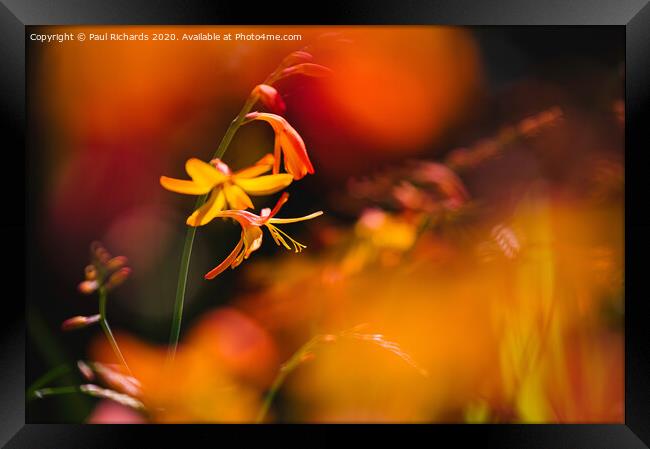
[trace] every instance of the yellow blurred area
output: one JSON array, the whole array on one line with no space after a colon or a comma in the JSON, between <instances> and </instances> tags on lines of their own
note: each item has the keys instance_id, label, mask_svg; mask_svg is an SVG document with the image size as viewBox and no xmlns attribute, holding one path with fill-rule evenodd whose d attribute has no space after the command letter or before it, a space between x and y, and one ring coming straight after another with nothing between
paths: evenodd
<instances>
[{"instance_id":1,"label":"yellow blurred area","mask_svg":"<svg viewBox=\"0 0 650 449\"><path fill-rule=\"evenodd\" d=\"M509 223L520 240L521 250L514 259L497 254L487 262L481 262L470 249L482 240L473 237L469 246L450 245L425 234L397 264L393 258L363 259L370 265L347 274L336 258L323 261L289 258L270 267L254 265L251 281L265 283L266 293L245 298L238 303L279 338L285 351L298 347L312 332L332 332L365 323L399 345L430 374L425 378L393 354L366 342L348 341L321 347L313 360L300 367L288 381L287 396L294 419L321 422L457 422L466 419L493 422L623 422L623 372L621 318L606 318L604 310L621 308L623 234L620 205L598 206L535 194L522 202Z\"/></svg>"}]
</instances>

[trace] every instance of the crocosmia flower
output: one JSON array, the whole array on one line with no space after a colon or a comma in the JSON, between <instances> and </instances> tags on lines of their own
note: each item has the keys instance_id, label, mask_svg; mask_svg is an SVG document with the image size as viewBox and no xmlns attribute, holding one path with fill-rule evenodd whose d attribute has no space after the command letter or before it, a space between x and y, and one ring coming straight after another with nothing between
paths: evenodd
<instances>
[{"instance_id":1,"label":"crocosmia flower","mask_svg":"<svg viewBox=\"0 0 650 449\"><path fill-rule=\"evenodd\" d=\"M286 187L292 182L293 178L291 174L276 174L260 176L270 170L273 165L274 156L269 154L250 167L233 173L228 166L219 159L215 159L208 163L195 158L188 159L184 168L192 180L182 180L161 176L160 181L161 185L168 190L181 194L200 195L210 193L208 200L187 219L187 224L191 226L199 226L207 224L215 217L216 213L227 207L234 209L245 209L254 207L249 195L266 195L278 192Z\"/></svg>"},{"instance_id":2,"label":"crocosmia flower","mask_svg":"<svg viewBox=\"0 0 650 449\"><path fill-rule=\"evenodd\" d=\"M205 275L205 279L213 279L229 267L234 268L239 265L261 246L263 237L262 226L266 227L277 245L282 246L297 253L307 247L296 240L274 225L298 222L315 218L323 214L322 210L309 215L297 218L274 218L290 195L284 192L273 209L264 208L259 216L250 212L242 210L226 210L218 212L214 216L231 218L237 221L242 227L241 238L232 252L216 267Z\"/></svg>"},{"instance_id":3,"label":"crocosmia flower","mask_svg":"<svg viewBox=\"0 0 650 449\"><path fill-rule=\"evenodd\" d=\"M269 113L251 112L245 117L250 120L262 120L267 122L273 127L275 134L273 173L279 173L280 155L280 150L284 154L284 169L297 180L303 178L307 173L312 174L315 172L313 166L308 156L304 142L298 133L284 118L274 114Z\"/></svg>"}]
</instances>

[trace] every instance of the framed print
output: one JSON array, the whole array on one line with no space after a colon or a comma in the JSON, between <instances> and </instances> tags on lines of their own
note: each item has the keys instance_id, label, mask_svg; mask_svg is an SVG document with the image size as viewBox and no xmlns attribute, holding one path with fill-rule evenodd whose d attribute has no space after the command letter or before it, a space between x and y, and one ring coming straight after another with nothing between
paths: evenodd
<instances>
[{"instance_id":1,"label":"framed print","mask_svg":"<svg viewBox=\"0 0 650 449\"><path fill-rule=\"evenodd\" d=\"M250 436L289 441L364 439L451 438L462 445L503 447L644 448L650 441L650 357L643 281L650 215L644 206L648 52L650 8L645 1L620 2L440 2L327 3L318 14L224 2L187 4L134 2L3 2L2 11L3 113L6 122L3 237L7 247L0 373L0 442L7 447L125 447L181 444L192 438L217 444L224 432L241 441Z\"/></svg>"}]
</instances>

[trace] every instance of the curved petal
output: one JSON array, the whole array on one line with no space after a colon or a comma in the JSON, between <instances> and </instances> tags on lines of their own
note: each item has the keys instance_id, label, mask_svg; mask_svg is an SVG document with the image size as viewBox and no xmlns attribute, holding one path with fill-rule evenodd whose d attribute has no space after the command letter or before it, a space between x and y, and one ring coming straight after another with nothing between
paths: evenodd
<instances>
[{"instance_id":1,"label":"curved petal","mask_svg":"<svg viewBox=\"0 0 650 449\"><path fill-rule=\"evenodd\" d=\"M215 189L212 193L207 201L198 209L191 214L186 221L187 225L196 227L204 225L211 221L216 215L220 211L224 208L226 202L224 194L222 189Z\"/></svg>"},{"instance_id":2,"label":"curved petal","mask_svg":"<svg viewBox=\"0 0 650 449\"><path fill-rule=\"evenodd\" d=\"M223 189L227 201L230 207L234 209L245 209L254 207L250 198L242 189L241 187L231 184L227 184Z\"/></svg>"},{"instance_id":3,"label":"curved petal","mask_svg":"<svg viewBox=\"0 0 650 449\"><path fill-rule=\"evenodd\" d=\"M289 174L276 174L274 175L269 175L246 179L235 179L235 183L247 193L254 195L266 195L275 193L290 185L293 180L293 176Z\"/></svg>"},{"instance_id":4,"label":"curved petal","mask_svg":"<svg viewBox=\"0 0 650 449\"><path fill-rule=\"evenodd\" d=\"M190 158L185 165L185 169L194 182L199 185L210 188L226 180L226 176L211 165L196 158Z\"/></svg>"},{"instance_id":5,"label":"curved petal","mask_svg":"<svg viewBox=\"0 0 650 449\"><path fill-rule=\"evenodd\" d=\"M221 274L224 270L230 266L234 267L233 262L240 252L242 248L243 244L243 233L242 236L234 249L218 266L214 268L204 275L204 279L212 279Z\"/></svg>"},{"instance_id":6,"label":"curved petal","mask_svg":"<svg viewBox=\"0 0 650 449\"><path fill-rule=\"evenodd\" d=\"M248 226L243 228L242 238L244 245L244 249L237 258L232 264L233 268L241 264L243 260L248 259L250 255L260 247L263 239L263 233L261 229L257 226Z\"/></svg>"},{"instance_id":7,"label":"curved petal","mask_svg":"<svg viewBox=\"0 0 650 449\"><path fill-rule=\"evenodd\" d=\"M166 189L176 193L196 195L201 195L209 192L212 187L197 184L193 181L187 180L181 180L164 176L160 176L160 184Z\"/></svg>"},{"instance_id":8,"label":"curved petal","mask_svg":"<svg viewBox=\"0 0 650 449\"><path fill-rule=\"evenodd\" d=\"M270 218L268 221L273 224L283 224L292 223L309 220L317 217L323 215L323 211L318 211L311 214L302 217L292 218Z\"/></svg>"},{"instance_id":9,"label":"curved petal","mask_svg":"<svg viewBox=\"0 0 650 449\"><path fill-rule=\"evenodd\" d=\"M313 174L314 169L308 156L304 142L301 137L294 128L288 124L280 136L280 142L285 158L284 163L286 171L292 174L296 180L300 179L308 173Z\"/></svg>"},{"instance_id":10,"label":"curved petal","mask_svg":"<svg viewBox=\"0 0 650 449\"><path fill-rule=\"evenodd\" d=\"M270 170L274 163L274 158L273 154L268 153L253 165L244 169L238 171L234 173L233 177L242 178L250 178L258 176Z\"/></svg>"}]
</instances>

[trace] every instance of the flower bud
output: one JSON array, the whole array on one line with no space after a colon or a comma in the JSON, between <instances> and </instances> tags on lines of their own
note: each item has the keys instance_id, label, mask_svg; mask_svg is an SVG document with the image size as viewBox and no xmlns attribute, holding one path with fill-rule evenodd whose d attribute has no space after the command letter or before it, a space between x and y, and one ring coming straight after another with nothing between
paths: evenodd
<instances>
[{"instance_id":1,"label":"flower bud","mask_svg":"<svg viewBox=\"0 0 650 449\"><path fill-rule=\"evenodd\" d=\"M66 331L78 329L89 326L94 323L99 321L101 315L93 315L88 317L84 316L77 316L70 318L66 320L62 323L62 330Z\"/></svg>"},{"instance_id":2,"label":"flower bud","mask_svg":"<svg viewBox=\"0 0 650 449\"><path fill-rule=\"evenodd\" d=\"M281 64L280 63L281 67L287 67L295 65L301 63L309 62L313 60L313 56L309 53L305 51L299 50L300 51L295 51L285 57Z\"/></svg>"},{"instance_id":3,"label":"flower bud","mask_svg":"<svg viewBox=\"0 0 650 449\"><path fill-rule=\"evenodd\" d=\"M103 246L101 242L97 241L93 241L90 245L91 256L92 255L94 256L98 250L103 249Z\"/></svg>"},{"instance_id":4,"label":"flower bud","mask_svg":"<svg viewBox=\"0 0 650 449\"><path fill-rule=\"evenodd\" d=\"M302 74L307 76L318 77L324 77L328 76L332 74L332 70L328 68L321 65L310 63L302 63L285 69L281 72L281 76L284 77L296 74Z\"/></svg>"},{"instance_id":5,"label":"flower bud","mask_svg":"<svg viewBox=\"0 0 650 449\"><path fill-rule=\"evenodd\" d=\"M121 373L116 369L108 365L102 363L96 362L93 365L98 376L111 388L132 396L141 396L141 385L139 381L132 376Z\"/></svg>"},{"instance_id":6,"label":"flower bud","mask_svg":"<svg viewBox=\"0 0 650 449\"><path fill-rule=\"evenodd\" d=\"M104 248L100 248L95 252L95 256L98 261L103 265L106 265L112 257L110 253Z\"/></svg>"},{"instance_id":7,"label":"flower bud","mask_svg":"<svg viewBox=\"0 0 650 449\"><path fill-rule=\"evenodd\" d=\"M274 87L265 84L261 84L256 86L253 93L258 95L261 101L267 109L277 114L283 114L286 110L286 106L282 98Z\"/></svg>"},{"instance_id":8,"label":"flower bud","mask_svg":"<svg viewBox=\"0 0 650 449\"><path fill-rule=\"evenodd\" d=\"M81 392L82 392L95 397L109 399L131 408L138 409L143 409L144 405L142 402L128 395L119 393L113 390L102 388L93 384L84 384L79 387Z\"/></svg>"},{"instance_id":9,"label":"flower bud","mask_svg":"<svg viewBox=\"0 0 650 449\"><path fill-rule=\"evenodd\" d=\"M106 269L109 271L115 271L123 267L128 263L128 259L124 256L118 256L111 258L106 264Z\"/></svg>"},{"instance_id":10,"label":"flower bud","mask_svg":"<svg viewBox=\"0 0 650 449\"><path fill-rule=\"evenodd\" d=\"M91 369L89 365L84 362L80 360L78 361L77 362L77 366L80 372L84 378L88 381L93 381L95 377L93 370Z\"/></svg>"},{"instance_id":11,"label":"flower bud","mask_svg":"<svg viewBox=\"0 0 650 449\"><path fill-rule=\"evenodd\" d=\"M97 279L97 270L95 266L91 264L85 267L85 274L86 280L93 281Z\"/></svg>"},{"instance_id":12,"label":"flower bud","mask_svg":"<svg viewBox=\"0 0 650 449\"><path fill-rule=\"evenodd\" d=\"M78 290L83 294L88 295L92 293L98 289L99 285L99 283L95 280L86 280L81 282L78 286Z\"/></svg>"},{"instance_id":13,"label":"flower bud","mask_svg":"<svg viewBox=\"0 0 650 449\"><path fill-rule=\"evenodd\" d=\"M130 275L132 271L128 266L121 268L110 276L106 284L106 288L109 290L118 286L122 284Z\"/></svg>"}]
</instances>

